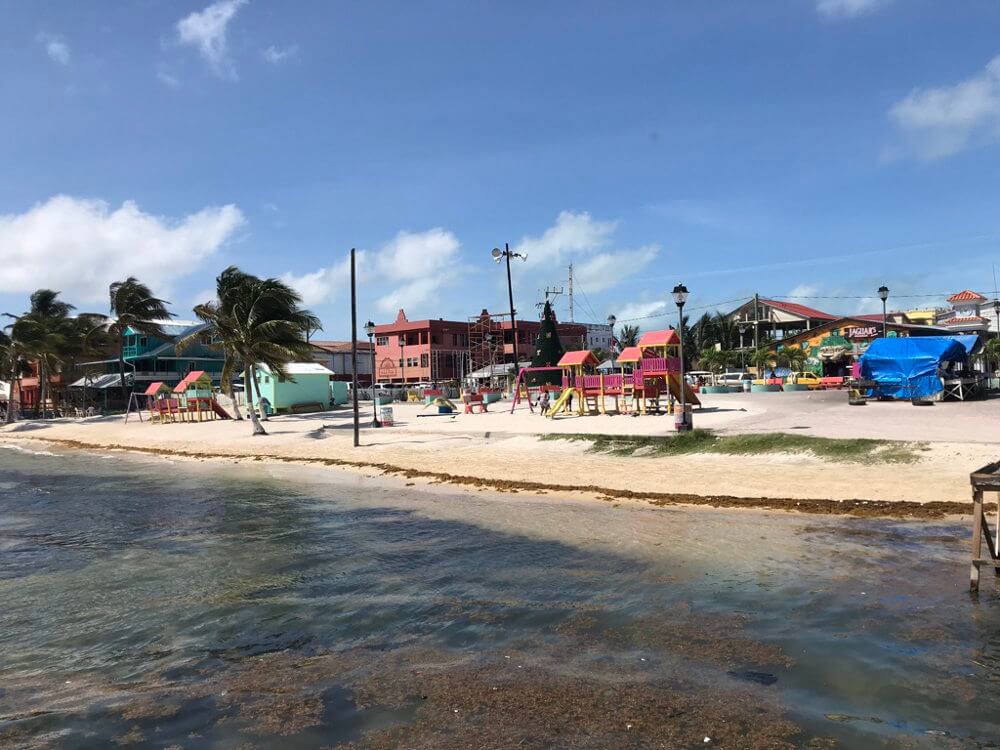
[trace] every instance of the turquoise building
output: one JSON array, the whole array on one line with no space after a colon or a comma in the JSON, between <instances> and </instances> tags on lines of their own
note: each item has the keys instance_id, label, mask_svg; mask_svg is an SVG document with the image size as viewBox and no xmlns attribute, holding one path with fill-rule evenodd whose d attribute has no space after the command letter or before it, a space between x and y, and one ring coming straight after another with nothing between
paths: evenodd
<instances>
[{"instance_id":1,"label":"turquoise building","mask_svg":"<svg viewBox=\"0 0 1000 750\"><path fill-rule=\"evenodd\" d=\"M178 384L191 371L205 371L212 379L214 384L218 385L224 362L223 352L212 348L210 338L207 334L195 340L192 344L179 352L176 346L177 342L201 331L207 330L207 325L199 321L157 321L167 336L163 338L144 335L130 328L126 329L123 352L127 382L134 391L142 393L151 382L161 381L171 386ZM119 384L119 364L116 358L81 364L91 372L86 385L90 388L117 388ZM70 387L84 387L82 379L74 383ZM102 372L104 377L93 377Z\"/></svg>"},{"instance_id":2,"label":"turquoise building","mask_svg":"<svg viewBox=\"0 0 1000 750\"><path fill-rule=\"evenodd\" d=\"M311 362L290 363L285 366L288 377L277 377L266 364L260 364L256 366L257 385L262 399L266 399L270 405L270 412L299 412L329 410L333 404L333 393L331 387L332 371L320 364ZM257 390L252 392L252 403L258 409ZM250 399L251 388L245 384L246 393Z\"/></svg>"}]
</instances>

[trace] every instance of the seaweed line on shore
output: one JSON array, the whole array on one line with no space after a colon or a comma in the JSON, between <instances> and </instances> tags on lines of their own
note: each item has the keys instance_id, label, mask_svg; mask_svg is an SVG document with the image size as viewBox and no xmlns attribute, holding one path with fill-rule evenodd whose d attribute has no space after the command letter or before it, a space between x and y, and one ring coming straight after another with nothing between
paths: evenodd
<instances>
[{"instance_id":1,"label":"seaweed line on shore","mask_svg":"<svg viewBox=\"0 0 1000 750\"><path fill-rule=\"evenodd\" d=\"M31 437L19 435L15 438L0 437L0 442L35 441L79 450L117 450L142 454L197 459L211 459L241 461L263 461L379 471L384 475L504 492L550 492L587 494L611 502L622 500L644 501L653 506L690 506L791 511L816 514L915 519L938 519L951 515L970 515L973 502L943 501L926 502L853 499L840 500L811 498L745 497L725 495L636 491L595 485L571 485L519 480L497 479L407 468L383 462L314 457L297 457L263 453L255 454L191 451L164 448L131 446L113 443L91 443L70 439Z\"/></svg>"}]
</instances>

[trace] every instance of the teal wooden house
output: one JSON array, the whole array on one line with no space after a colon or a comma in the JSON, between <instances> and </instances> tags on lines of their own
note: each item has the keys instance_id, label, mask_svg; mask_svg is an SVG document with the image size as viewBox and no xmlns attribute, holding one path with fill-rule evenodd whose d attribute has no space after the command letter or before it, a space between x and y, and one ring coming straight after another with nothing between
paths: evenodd
<instances>
[{"instance_id":1,"label":"teal wooden house","mask_svg":"<svg viewBox=\"0 0 1000 750\"><path fill-rule=\"evenodd\" d=\"M270 412L302 412L327 410L331 408L333 401L330 383L334 373L323 365L311 362L290 363L285 366L287 377L276 376L266 364L256 365L256 378L261 400L265 398L270 406ZM245 383L245 393L259 411L258 395L256 389L251 393L251 388Z\"/></svg>"},{"instance_id":2,"label":"teal wooden house","mask_svg":"<svg viewBox=\"0 0 1000 750\"><path fill-rule=\"evenodd\" d=\"M193 321L157 321L167 336L163 338L143 335L131 328L126 329L123 353L127 381L136 392L143 393L151 382L163 382L171 386L178 384L191 372L204 371L214 383L218 383L225 359L219 350L212 348L210 338L207 333L182 350L178 350L176 342L208 329L206 324ZM95 362L81 363L83 367L100 367L107 377L86 383L89 388L117 388L119 367L117 357ZM82 387L85 383L81 380L71 386Z\"/></svg>"}]
</instances>

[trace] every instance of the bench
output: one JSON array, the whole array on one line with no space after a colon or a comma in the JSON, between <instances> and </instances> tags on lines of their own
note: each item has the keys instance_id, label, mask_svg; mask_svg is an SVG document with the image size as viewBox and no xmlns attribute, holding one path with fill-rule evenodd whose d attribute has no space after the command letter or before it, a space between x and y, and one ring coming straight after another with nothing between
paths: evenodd
<instances>
[{"instance_id":1,"label":"bench","mask_svg":"<svg viewBox=\"0 0 1000 750\"><path fill-rule=\"evenodd\" d=\"M479 409L479 413L486 413L488 410L487 405L482 394L468 394L463 397L463 400L465 405L464 412L466 414L474 414L477 407Z\"/></svg>"}]
</instances>

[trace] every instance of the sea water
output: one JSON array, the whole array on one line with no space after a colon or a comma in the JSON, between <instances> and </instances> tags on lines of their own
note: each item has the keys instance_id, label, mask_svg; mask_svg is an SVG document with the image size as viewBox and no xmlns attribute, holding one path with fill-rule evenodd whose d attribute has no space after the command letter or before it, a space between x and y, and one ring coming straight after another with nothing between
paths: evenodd
<instances>
[{"instance_id":1,"label":"sea water","mask_svg":"<svg viewBox=\"0 0 1000 750\"><path fill-rule=\"evenodd\" d=\"M669 508L427 487L292 466L182 462L112 453L0 448L0 747L310 748L315 747L998 747L1000 711L1000 601L989 578L978 600L968 596L967 526L960 522L906 522L761 512Z\"/></svg>"}]
</instances>

